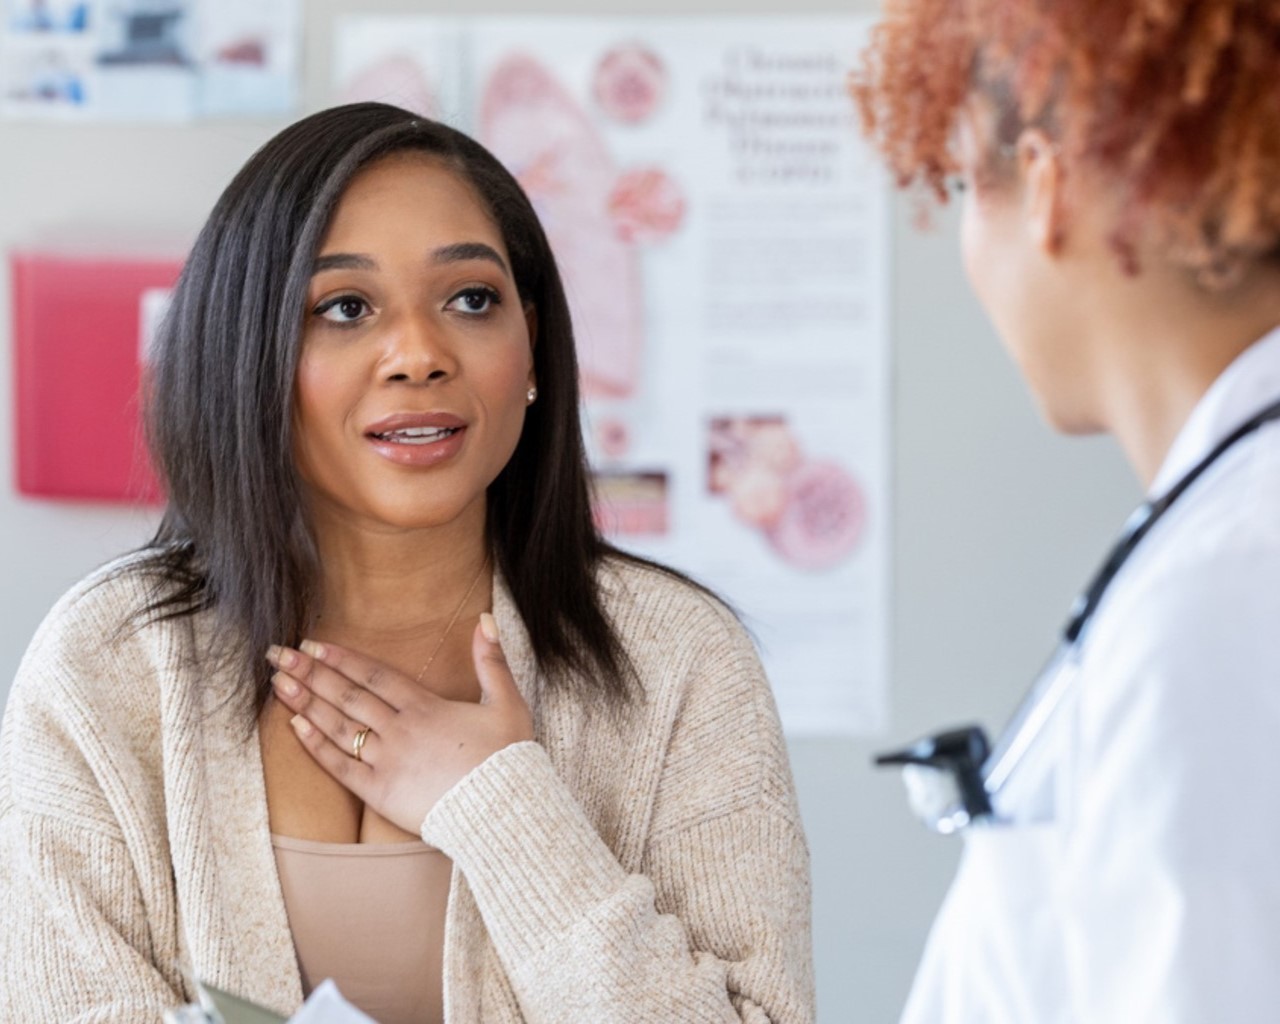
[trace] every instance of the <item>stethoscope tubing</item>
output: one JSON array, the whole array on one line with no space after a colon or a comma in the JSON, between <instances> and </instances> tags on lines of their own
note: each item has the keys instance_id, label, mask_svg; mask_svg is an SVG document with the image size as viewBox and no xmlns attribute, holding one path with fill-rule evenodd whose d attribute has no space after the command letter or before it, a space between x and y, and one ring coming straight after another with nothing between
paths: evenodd
<instances>
[{"instance_id":1,"label":"stethoscope tubing","mask_svg":"<svg viewBox=\"0 0 1280 1024\"><path fill-rule=\"evenodd\" d=\"M1076 673L1065 671L1071 661L1080 657L1085 632L1106 591L1152 528L1207 470L1235 445L1267 423L1280 418L1280 399L1265 407L1234 429L1159 498L1145 502L1130 515L1121 534L1097 572L1073 604L1071 615L1063 629L1061 641L997 740L982 768L985 790L993 803L1071 688Z\"/></svg>"}]
</instances>

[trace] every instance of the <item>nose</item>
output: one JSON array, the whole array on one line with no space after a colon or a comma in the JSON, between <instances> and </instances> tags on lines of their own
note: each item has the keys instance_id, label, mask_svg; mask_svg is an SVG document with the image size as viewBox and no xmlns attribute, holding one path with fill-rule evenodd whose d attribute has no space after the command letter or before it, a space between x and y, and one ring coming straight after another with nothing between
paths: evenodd
<instances>
[{"instance_id":1,"label":"nose","mask_svg":"<svg viewBox=\"0 0 1280 1024\"><path fill-rule=\"evenodd\" d=\"M456 372L455 357L442 326L429 310L414 310L403 315L392 325L381 360L380 374L386 382L412 383L425 383L447 379Z\"/></svg>"}]
</instances>

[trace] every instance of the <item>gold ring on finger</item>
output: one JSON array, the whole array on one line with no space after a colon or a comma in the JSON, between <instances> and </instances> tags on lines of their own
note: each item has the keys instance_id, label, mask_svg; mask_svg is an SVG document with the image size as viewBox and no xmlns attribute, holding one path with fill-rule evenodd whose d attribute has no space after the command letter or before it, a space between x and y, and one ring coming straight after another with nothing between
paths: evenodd
<instances>
[{"instance_id":1,"label":"gold ring on finger","mask_svg":"<svg viewBox=\"0 0 1280 1024\"><path fill-rule=\"evenodd\" d=\"M371 730L368 726L359 730L354 736L352 746L352 756L358 761L362 761L362 750L368 735Z\"/></svg>"}]
</instances>

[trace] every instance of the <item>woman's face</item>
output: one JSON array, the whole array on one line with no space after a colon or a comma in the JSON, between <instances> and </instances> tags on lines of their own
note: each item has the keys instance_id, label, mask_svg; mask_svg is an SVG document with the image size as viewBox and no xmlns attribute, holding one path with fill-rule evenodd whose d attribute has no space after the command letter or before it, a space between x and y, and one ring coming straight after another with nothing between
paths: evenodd
<instances>
[{"instance_id":1,"label":"woman's face","mask_svg":"<svg viewBox=\"0 0 1280 1024\"><path fill-rule=\"evenodd\" d=\"M429 156L413 153L387 157L358 173L340 200L319 251L309 289L295 389L295 458L315 518L364 527L412 529L450 524L468 516L483 526L485 490L509 460L521 433L533 374L531 312L522 308L501 234L469 184Z\"/></svg>"}]
</instances>

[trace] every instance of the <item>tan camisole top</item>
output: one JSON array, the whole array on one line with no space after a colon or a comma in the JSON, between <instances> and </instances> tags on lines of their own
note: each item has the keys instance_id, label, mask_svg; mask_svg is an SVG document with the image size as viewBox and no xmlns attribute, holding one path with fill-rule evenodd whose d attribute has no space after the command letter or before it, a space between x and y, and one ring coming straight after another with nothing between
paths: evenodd
<instances>
[{"instance_id":1,"label":"tan camisole top","mask_svg":"<svg viewBox=\"0 0 1280 1024\"><path fill-rule=\"evenodd\" d=\"M344 997L380 1024L443 1024L442 969L445 912L449 893L452 862L444 853L418 841L384 844L336 844L271 835L280 882L306 994L326 978L333 978Z\"/></svg>"}]
</instances>

